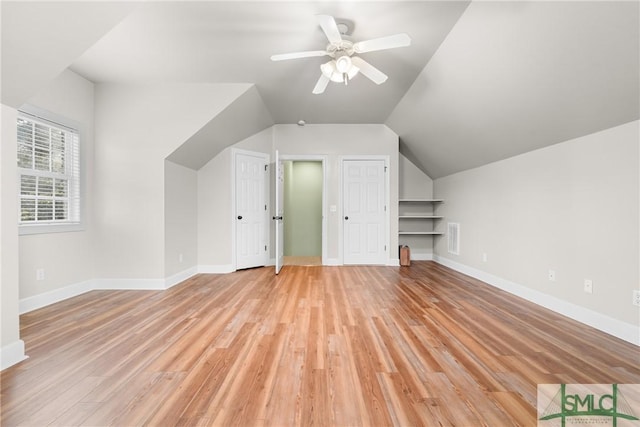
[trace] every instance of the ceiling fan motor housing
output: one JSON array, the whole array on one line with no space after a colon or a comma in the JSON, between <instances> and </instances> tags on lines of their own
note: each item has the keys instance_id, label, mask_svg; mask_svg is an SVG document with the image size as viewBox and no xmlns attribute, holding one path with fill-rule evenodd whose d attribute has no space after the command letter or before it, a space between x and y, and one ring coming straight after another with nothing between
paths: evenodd
<instances>
[{"instance_id":1,"label":"ceiling fan motor housing","mask_svg":"<svg viewBox=\"0 0 640 427\"><path fill-rule=\"evenodd\" d=\"M339 40L341 41L333 42L327 45L326 50L328 55L335 57L341 53L345 54L349 56L353 55L354 51L353 43L348 40Z\"/></svg>"}]
</instances>

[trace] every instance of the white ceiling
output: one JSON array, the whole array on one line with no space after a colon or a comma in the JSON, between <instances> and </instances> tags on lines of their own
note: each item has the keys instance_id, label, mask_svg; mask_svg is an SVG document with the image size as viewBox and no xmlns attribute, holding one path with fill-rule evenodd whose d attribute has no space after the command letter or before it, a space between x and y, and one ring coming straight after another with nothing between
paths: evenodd
<instances>
[{"instance_id":1,"label":"white ceiling","mask_svg":"<svg viewBox=\"0 0 640 427\"><path fill-rule=\"evenodd\" d=\"M44 87L73 61L132 11L132 5L124 2L24 2L2 0L0 4L1 12L1 52L2 80L1 91L3 104L18 107Z\"/></svg>"},{"instance_id":2,"label":"white ceiling","mask_svg":"<svg viewBox=\"0 0 640 427\"><path fill-rule=\"evenodd\" d=\"M275 123L294 123L303 118L309 123L386 123L401 137L401 151L423 170L435 178L620 124L639 118L639 1L500 2L480 1L408 1L272 2L219 1L122 3L118 2L2 2L2 102L36 92L43 77L29 79L29 68L60 72L66 63L72 70L95 82L157 83L172 82L213 83L253 83L257 89L228 111L230 120L212 120L182 155L195 158L194 147L202 146L202 135L225 135L216 145L230 145L241 132L228 126L247 126L239 108L249 102L248 117L257 117L259 129L271 120ZM351 23L353 42L404 32L412 37L412 46L361 55L389 76L389 81L379 86L359 75L348 86L332 83L321 96L310 93L320 74L319 67L327 58L311 58L280 62L269 61L270 54L323 49L328 42L314 19L315 14L329 14ZM45 58L33 54L43 45L49 53ZM48 21L67 24L46 27L38 24Z\"/></svg>"},{"instance_id":3,"label":"white ceiling","mask_svg":"<svg viewBox=\"0 0 640 427\"><path fill-rule=\"evenodd\" d=\"M398 6L398 2L157 2L144 4L134 11L119 25L75 61L71 68L94 82L169 81L192 82L254 82L276 123L294 123L301 119L311 123L382 123L413 82L467 6L468 2L410 2ZM322 96L311 93L320 75L320 65L329 59L325 57L276 62L270 60L271 54L310 50L323 50L328 43L315 18L315 14L328 14L353 23L352 42L405 32L414 39L411 47L360 55L389 76L385 85L377 86L362 76L358 76L347 86L333 83Z\"/></svg>"},{"instance_id":4,"label":"white ceiling","mask_svg":"<svg viewBox=\"0 0 640 427\"><path fill-rule=\"evenodd\" d=\"M401 151L432 178L440 177L619 125L640 118L640 42L638 2L584 1L553 2L538 1L534 2L472 2L386 123L401 137Z\"/></svg>"}]
</instances>

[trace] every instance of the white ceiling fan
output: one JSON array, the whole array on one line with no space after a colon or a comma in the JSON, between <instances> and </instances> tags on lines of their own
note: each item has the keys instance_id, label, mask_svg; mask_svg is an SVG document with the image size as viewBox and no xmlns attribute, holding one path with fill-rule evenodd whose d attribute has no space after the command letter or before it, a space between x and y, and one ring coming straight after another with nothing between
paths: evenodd
<instances>
[{"instance_id":1,"label":"white ceiling fan","mask_svg":"<svg viewBox=\"0 0 640 427\"><path fill-rule=\"evenodd\" d=\"M377 84L383 84L389 77L357 55L353 55L369 52L407 46L411 43L410 37L404 33L354 43L348 40L343 39L334 18L328 15L317 15L318 22L329 41L325 50L307 51L275 55L271 56L271 61L277 61L302 58L326 56L334 58L321 65L321 75L313 90L313 94L322 94L330 81L348 83L356 74L361 73Z\"/></svg>"}]
</instances>

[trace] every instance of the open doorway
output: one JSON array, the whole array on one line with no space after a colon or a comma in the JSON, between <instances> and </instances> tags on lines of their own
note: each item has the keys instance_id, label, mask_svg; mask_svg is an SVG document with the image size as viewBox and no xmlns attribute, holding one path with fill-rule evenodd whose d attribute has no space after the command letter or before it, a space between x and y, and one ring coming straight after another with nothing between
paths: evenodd
<instances>
[{"instance_id":1,"label":"open doorway","mask_svg":"<svg viewBox=\"0 0 640 427\"><path fill-rule=\"evenodd\" d=\"M323 231L324 227L323 212L323 201L324 171L323 162L319 160L301 160L293 159L283 161L284 173L284 186L283 190L284 204L283 226L284 230L284 265L323 265Z\"/></svg>"}]
</instances>

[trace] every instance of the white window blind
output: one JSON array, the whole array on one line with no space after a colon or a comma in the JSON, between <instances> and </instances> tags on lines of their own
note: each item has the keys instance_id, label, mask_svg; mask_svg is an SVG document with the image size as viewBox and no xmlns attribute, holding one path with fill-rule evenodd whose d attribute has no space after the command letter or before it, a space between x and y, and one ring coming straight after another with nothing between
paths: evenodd
<instances>
[{"instance_id":1,"label":"white window blind","mask_svg":"<svg viewBox=\"0 0 640 427\"><path fill-rule=\"evenodd\" d=\"M17 121L18 162L20 207L19 218L20 225L39 224L75 224L80 222L80 164L78 131L25 113L21 112Z\"/></svg>"}]
</instances>

